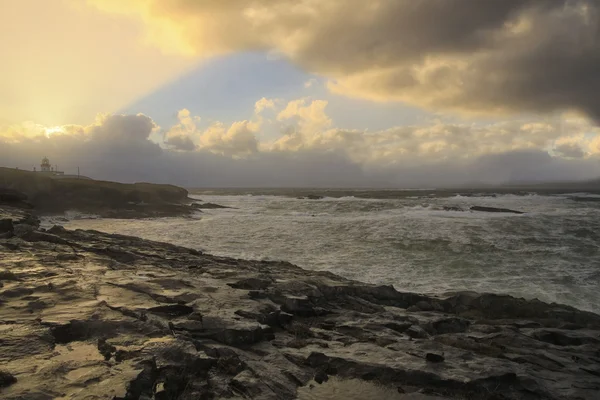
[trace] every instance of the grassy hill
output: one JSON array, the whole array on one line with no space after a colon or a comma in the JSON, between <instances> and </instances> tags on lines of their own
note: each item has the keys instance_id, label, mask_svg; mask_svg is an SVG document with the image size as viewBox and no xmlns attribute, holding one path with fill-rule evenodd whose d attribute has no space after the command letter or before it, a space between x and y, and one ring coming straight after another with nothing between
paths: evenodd
<instances>
[{"instance_id":1,"label":"grassy hill","mask_svg":"<svg viewBox=\"0 0 600 400\"><path fill-rule=\"evenodd\" d=\"M33 172L0 167L0 187L15 189L27 195L29 200L38 211L45 213L59 213L68 210L76 210L93 213L105 216L123 217L180 215L189 211L188 190L172 185L143 183L127 184L105 181L71 178L54 179L49 176Z\"/></svg>"}]
</instances>

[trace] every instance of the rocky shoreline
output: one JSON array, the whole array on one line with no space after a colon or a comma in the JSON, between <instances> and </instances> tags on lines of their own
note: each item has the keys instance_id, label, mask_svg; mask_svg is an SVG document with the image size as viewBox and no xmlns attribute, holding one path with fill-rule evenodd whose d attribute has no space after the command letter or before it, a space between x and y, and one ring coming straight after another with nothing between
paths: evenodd
<instances>
[{"instance_id":1,"label":"rocky shoreline","mask_svg":"<svg viewBox=\"0 0 600 400\"><path fill-rule=\"evenodd\" d=\"M94 231L70 231L58 226L44 231L28 210L0 206L0 397L4 399L214 399L222 398L295 399L300 387L309 391L334 380L358 379L389 387L402 399L597 399L600 395L600 316L562 305L498 295L463 292L441 298L397 291L391 286L376 286L348 280L330 273L305 270L288 263L239 260L208 255L192 249L120 235L112 235Z\"/></svg>"}]
</instances>

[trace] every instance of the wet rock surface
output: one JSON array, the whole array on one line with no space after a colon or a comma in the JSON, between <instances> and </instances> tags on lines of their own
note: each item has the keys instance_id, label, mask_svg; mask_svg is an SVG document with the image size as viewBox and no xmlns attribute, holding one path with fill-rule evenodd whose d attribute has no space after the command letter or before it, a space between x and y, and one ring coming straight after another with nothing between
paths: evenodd
<instances>
[{"instance_id":1,"label":"wet rock surface","mask_svg":"<svg viewBox=\"0 0 600 400\"><path fill-rule=\"evenodd\" d=\"M12 220L11 237L0 238L0 399L217 399L222 398L293 399L316 388L359 381L375 384L402 399L598 399L600 392L600 316L566 306L500 295L463 292L440 298L396 291L393 287L362 284L325 272L307 271L286 262L246 261L207 255L192 249L125 236L55 227L44 232L21 210L0 207L0 219ZM27 220L29 228L13 229Z\"/></svg>"}]
</instances>

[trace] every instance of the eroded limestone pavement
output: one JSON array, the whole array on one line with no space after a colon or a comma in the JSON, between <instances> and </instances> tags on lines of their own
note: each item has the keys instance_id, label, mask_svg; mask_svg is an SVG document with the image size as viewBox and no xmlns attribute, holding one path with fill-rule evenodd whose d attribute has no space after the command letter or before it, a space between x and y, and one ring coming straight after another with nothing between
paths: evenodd
<instances>
[{"instance_id":1,"label":"eroded limestone pavement","mask_svg":"<svg viewBox=\"0 0 600 400\"><path fill-rule=\"evenodd\" d=\"M0 399L209 399L218 398L295 399L298 386L321 384L331 376L372 381L412 398L505 399L600 399L600 316L564 306L489 294L460 293L444 299L396 291L390 286L375 286L349 281L329 273L307 271L284 262L245 261L206 255L197 251L131 237L88 231L68 231L60 227L41 231L27 214L6 208L1 211L0 226Z\"/></svg>"}]
</instances>

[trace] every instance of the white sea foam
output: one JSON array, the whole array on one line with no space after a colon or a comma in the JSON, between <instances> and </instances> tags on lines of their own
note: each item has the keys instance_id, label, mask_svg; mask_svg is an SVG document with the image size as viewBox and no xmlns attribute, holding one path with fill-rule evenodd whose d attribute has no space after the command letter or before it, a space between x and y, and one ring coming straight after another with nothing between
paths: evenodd
<instances>
[{"instance_id":1,"label":"white sea foam","mask_svg":"<svg viewBox=\"0 0 600 400\"><path fill-rule=\"evenodd\" d=\"M288 196L220 196L208 195L197 196L205 201L230 206L236 209L208 210L195 220L178 218L147 220L76 220L66 223L66 227L95 229L134 235L200 249L218 255L254 259L287 260L306 268L331 271L355 279L376 283L392 284L398 289L430 293L441 293L453 290L470 290L505 293L530 298L566 303L587 310L600 311L600 294L597 289L600 260L600 204L593 202L575 202L565 197L553 196L520 196L378 199L346 198L342 199L306 200ZM523 215L467 211L474 205L514 209L527 212ZM446 211L443 207L459 207L465 211Z\"/></svg>"}]
</instances>

